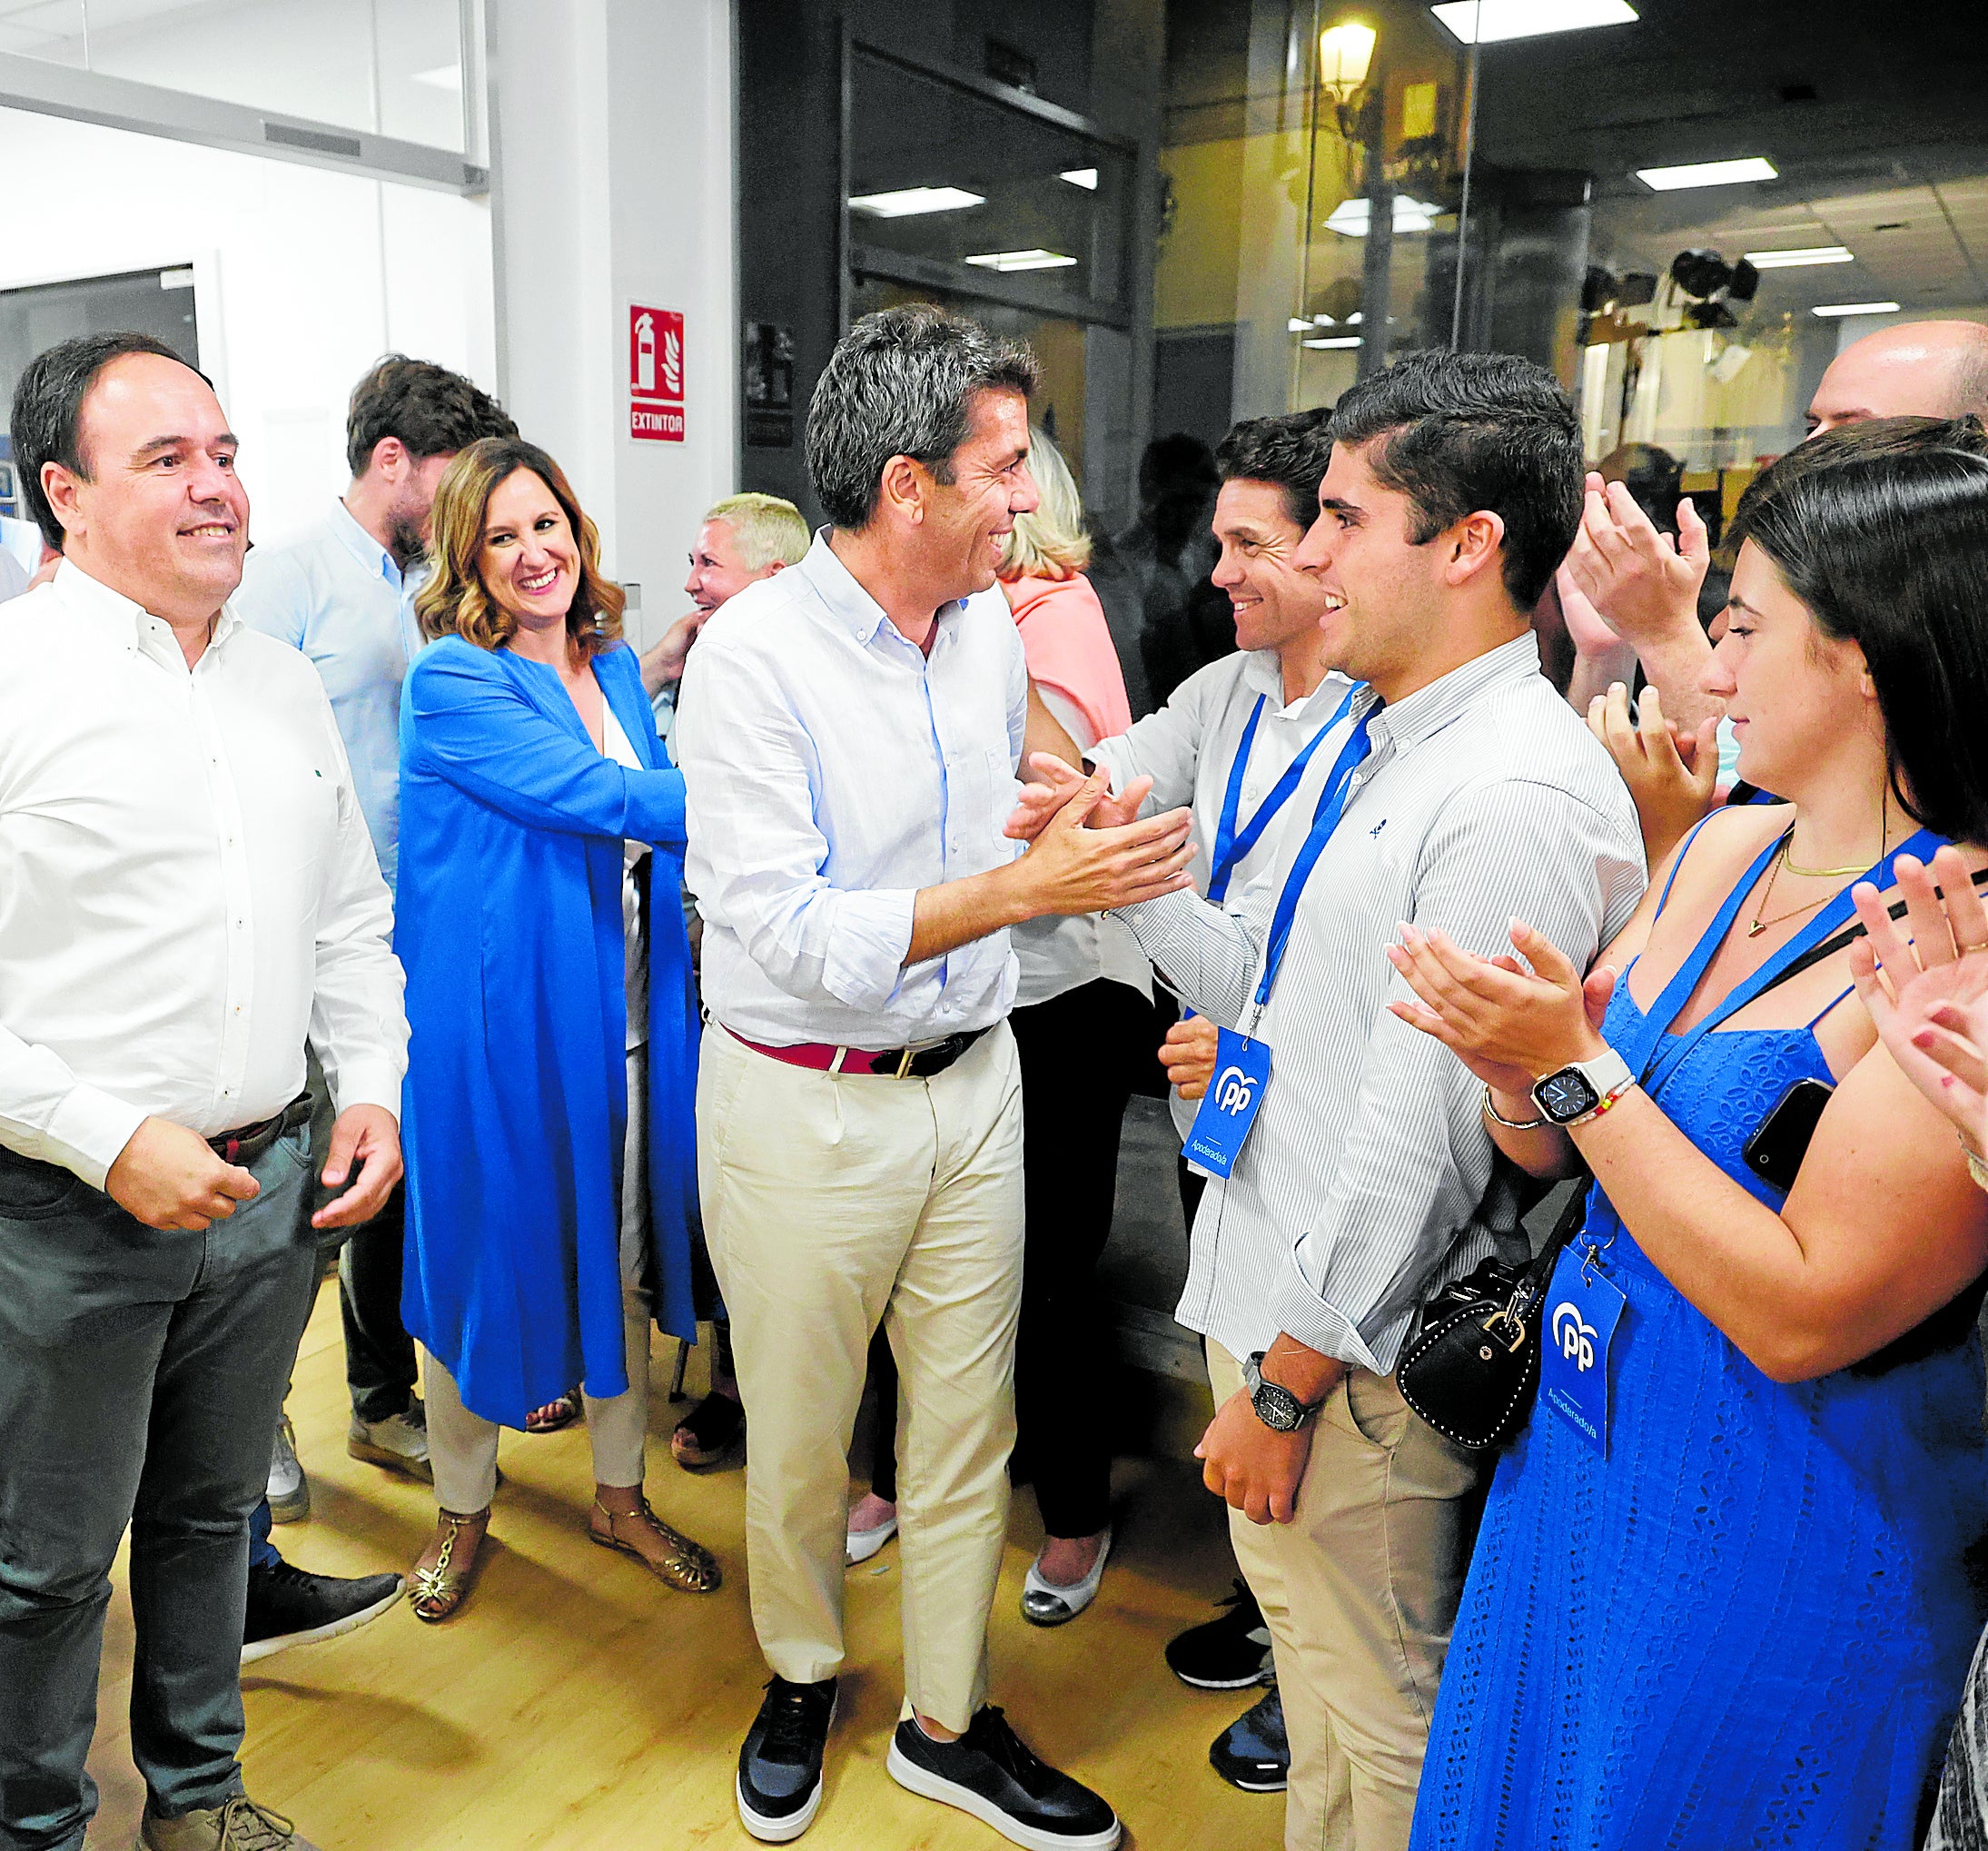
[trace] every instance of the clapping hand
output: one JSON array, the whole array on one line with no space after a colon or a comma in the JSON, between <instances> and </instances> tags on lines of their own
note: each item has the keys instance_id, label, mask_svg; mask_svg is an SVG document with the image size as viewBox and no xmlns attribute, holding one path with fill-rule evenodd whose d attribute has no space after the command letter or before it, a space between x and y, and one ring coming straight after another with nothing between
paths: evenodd
<instances>
[{"instance_id":1,"label":"clapping hand","mask_svg":"<svg viewBox=\"0 0 1988 1851\"><path fill-rule=\"evenodd\" d=\"M1606 483L1593 472L1587 476L1582 522L1566 565L1575 582L1617 634L1641 649L1687 624L1696 626L1696 599L1710 563L1708 532L1688 496L1678 503L1679 534L1675 539L1659 532L1623 482Z\"/></svg>"},{"instance_id":2,"label":"clapping hand","mask_svg":"<svg viewBox=\"0 0 1988 1851\"><path fill-rule=\"evenodd\" d=\"M1894 865L1898 888L1906 903L1910 938L1901 933L1873 883L1859 882L1852 897L1867 935L1850 947L1850 965L1856 989L1894 1061L1977 1153L1988 1149L1988 914L1963 856L1951 845L1937 851L1930 868L1914 857L1901 856Z\"/></svg>"},{"instance_id":3,"label":"clapping hand","mask_svg":"<svg viewBox=\"0 0 1988 1851\"><path fill-rule=\"evenodd\" d=\"M1390 1013L1453 1049L1469 1071L1502 1094L1522 1097L1540 1076L1597 1055L1604 1049L1599 1030L1617 976L1611 968L1601 965L1585 977L1548 939L1516 918L1510 924L1511 943L1525 962L1507 955L1488 958L1462 950L1443 932L1400 925L1400 944L1385 947L1388 959L1414 990L1418 1002L1390 1001Z\"/></svg>"},{"instance_id":4,"label":"clapping hand","mask_svg":"<svg viewBox=\"0 0 1988 1851\"><path fill-rule=\"evenodd\" d=\"M1639 698L1637 720L1630 720L1627 686L1618 682L1591 703L1587 717L1589 729L1613 758L1635 801L1649 869L1657 869L1680 839L1714 807L1718 763L1716 718L1707 718L1694 734L1684 734L1664 718L1657 688L1647 686Z\"/></svg>"},{"instance_id":5,"label":"clapping hand","mask_svg":"<svg viewBox=\"0 0 1988 1851\"><path fill-rule=\"evenodd\" d=\"M1206 1017L1191 1014L1169 1027L1158 1055L1171 1084L1178 1090L1182 1100L1196 1101L1202 1097L1214 1071L1219 1036L1217 1024Z\"/></svg>"}]
</instances>

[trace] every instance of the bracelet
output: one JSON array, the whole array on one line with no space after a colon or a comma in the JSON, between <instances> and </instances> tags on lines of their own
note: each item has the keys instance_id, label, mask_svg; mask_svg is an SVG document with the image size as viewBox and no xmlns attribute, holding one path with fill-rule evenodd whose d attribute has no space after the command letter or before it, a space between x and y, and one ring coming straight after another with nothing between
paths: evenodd
<instances>
[{"instance_id":1,"label":"bracelet","mask_svg":"<svg viewBox=\"0 0 1988 1851\"><path fill-rule=\"evenodd\" d=\"M1544 1128L1548 1122L1543 1115L1524 1121L1515 1121L1505 1117L1497 1109L1489 1084L1486 1083L1483 1089L1482 1111L1495 1123L1506 1128L1517 1131L1528 1131ZM1983 1182L1983 1188L1988 1190L1988 1182Z\"/></svg>"},{"instance_id":2,"label":"bracelet","mask_svg":"<svg viewBox=\"0 0 1988 1851\"><path fill-rule=\"evenodd\" d=\"M1967 1143L1963 1135L1960 1140L1965 1155L1969 1174L1975 1186L1988 1193L1988 1162Z\"/></svg>"}]
</instances>

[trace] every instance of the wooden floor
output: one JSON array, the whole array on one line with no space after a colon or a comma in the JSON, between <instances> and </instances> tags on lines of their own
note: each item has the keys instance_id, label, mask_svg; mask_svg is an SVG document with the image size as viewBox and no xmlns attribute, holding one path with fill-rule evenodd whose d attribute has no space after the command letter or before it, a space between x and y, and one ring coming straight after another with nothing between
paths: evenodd
<instances>
[{"instance_id":1,"label":"wooden floor","mask_svg":"<svg viewBox=\"0 0 1988 1851\"><path fill-rule=\"evenodd\" d=\"M732 1803L737 1749L767 1676L748 1623L739 1470L693 1478L673 1465L664 1440L678 1413L664 1398L671 1348L658 1341L648 1487L658 1509L719 1554L727 1581L715 1596L681 1596L585 1538L591 1465L583 1429L545 1438L506 1436L490 1554L474 1600L457 1621L429 1628L400 1605L358 1633L262 1660L245 1672L248 1789L327 1851L540 1851L750 1846ZM1181 1459L1122 1461L1117 1544L1098 1604L1070 1627L1045 1632L1026 1626L1017 1609L1023 1577L1040 1536L1031 1497L1018 1494L993 1628L994 1693L1032 1746L1110 1797L1139 1851L1269 1848L1281 1842L1282 1798L1235 1792L1207 1767L1206 1745L1253 1695L1193 1692L1165 1671L1161 1648L1180 1627L1205 1618L1232 1573L1217 1505ZM888 1778L883 1760L901 1696L896 1545L849 1573L846 1666L821 1815L805 1841L812 1851L989 1851L1005 1842L966 1816L905 1794ZM433 1524L430 1490L345 1456L346 1399L335 1284L326 1283L306 1337L289 1404L313 1495L312 1518L275 1532L286 1558L307 1569L348 1575L408 1567ZM106 1638L99 1728L90 1767L104 1793L91 1846L129 1847L143 1795L127 1754L132 1625L121 1566Z\"/></svg>"}]
</instances>

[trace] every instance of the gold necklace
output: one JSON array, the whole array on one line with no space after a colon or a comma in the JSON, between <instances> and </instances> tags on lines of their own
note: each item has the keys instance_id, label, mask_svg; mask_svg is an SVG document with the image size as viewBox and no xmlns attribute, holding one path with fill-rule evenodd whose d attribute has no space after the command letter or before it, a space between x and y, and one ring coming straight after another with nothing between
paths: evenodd
<instances>
[{"instance_id":1,"label":"gold necklace","mask_svg":"<svg viewBox=\"0 0 1988 1851\"><path fill-rule=\"evenodd\" d=\"M1803 877L1820 878L1842 878L1867 871L1868 864L1854 864L1846 866L1827 868L1805 868L1793 862L1791 854L1793 825L1784 841L1781 862L1792 875ZM1881 787L1881 838L1880 859L1888 842L1888 802L1889 784Z\"/></svg>"},{"instance_id":2,"label":"gold necklace","mask_svg":"<svg viewBox=\"0 0 1988 1851\"><path fill-rule=\"evenodd\" d=\"M1748 938L1756 937L1767 929L1822 906L1837 896L1834 894L1825 894L1816 899L1771 918L1762 916L1771 900L1778 873L1787 862L1787 838L1784 837L1781 852L1771 866L1766 887L1748 929ZM1861 872L1854 869L1845 872Z\"/></svg>"}]
</instances>

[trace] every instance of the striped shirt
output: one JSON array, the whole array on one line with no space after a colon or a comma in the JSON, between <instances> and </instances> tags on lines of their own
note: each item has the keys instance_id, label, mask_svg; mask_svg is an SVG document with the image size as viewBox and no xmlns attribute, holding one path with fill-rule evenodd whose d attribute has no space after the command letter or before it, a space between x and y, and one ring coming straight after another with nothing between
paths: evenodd
<instances>
[{"instance_id":1,"label":"striped shirt","mask_svg":"<svg viewBox=\"0 0 1988 1851\"><path fill-rule=\"evenodd\" d=\"M1508 919L1527 919L1583 968L1631 915L1647 882L1636 808L1607 753L1538 671L1538 646L1528 634L1474 659L1373 717L1370 756L1356 771L1342 820L1306 885L1274 990L1259 1020L1253 1001L1271 914L1310 820L1323 771L1350 729L1378 701L1368 692L1322 744L1281 831L1274 861L1225 912L1185 893L1123 910L1147 955L1200 1012L1269 1043L1272 1066L1253 1127L1229 1181L1210 1183L1196 1218L1179 1319L1240 1357L1266 1349L1280 1331L1357 1367L1390 1373L1428 1294L1517 1238L1511 1204L1488 1198L1494 1151L1480 1117L1480 1087L1449 1049L1386 1012L1385 1003L1411 995L1382 955L1401 920L1440 928L1467 950L1508 953Z\"/></svg>"},{"instance_id":2,"label":"striped shirt","mask_svg":"<svg viewBox=\"0 0 1988 1851\"><path fill-rule=\"evenodd\" d=\"M1260 699L1261 706L1239 795L1239 819L1252 818L1279 779L1344 700L1352 684L1342 676L1330 672L1313 693L1285 703L1282 665L1275 650L1238 651L1206 666L1182 682L1161 709L1135 722L1123 735L1099 742L1087 756L1111 772L1114 791L1144 775L1155 780L1143 815L1192 805L1200 855L1191 867L1197 893L1206 894L1231 771ZM1309 815L1317 792L1299 789L1231 870L1227 903L1238 904L1252 876L1270 863L1289 817ZM1169 1097L1176 1129L1184 1139L1196 1114L1196 1102L1182 1101L1176 1089ZM1321 747L1309 771L1320 778L1330 766L1336 741Z\"/></svg>"}]
</instances>

